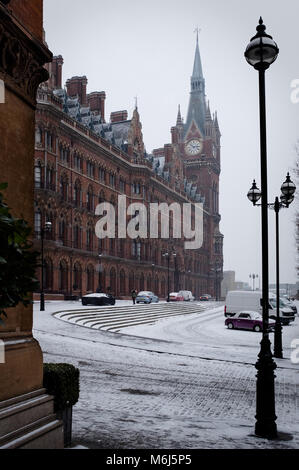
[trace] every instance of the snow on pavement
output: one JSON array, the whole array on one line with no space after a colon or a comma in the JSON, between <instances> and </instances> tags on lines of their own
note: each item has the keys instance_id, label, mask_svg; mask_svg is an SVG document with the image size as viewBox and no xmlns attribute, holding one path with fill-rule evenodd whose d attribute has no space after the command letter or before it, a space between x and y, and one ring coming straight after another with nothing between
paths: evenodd
<instances>
[{"instance_id":1,"label":"snow on pavement","mask_svg":"<svg viewBox=\"0 0 299 470\"><path fill-rule=\"evenodd\" d=\"M39 302L34 305L34 334L42 347L45 362L69 362L80 368L80 398L73 412L73 432L74 442L92 448L156 448L160 449L181 448L298 448L298 366L290 362L290 341L295 337L299 338L299 317L292 326L284 328L284 351L286 359L276 361L278 366L276 384L276 409L278 429L286 433L285 440L268 441L253 436L254 428L256 371L254 367L259 349L260 334L246 331L231 331L224 328L223 307L218 307L206 312L161 320L153 325L126 328L119 333L112 333L94 330L67 323L52 316L55 311L72 308L83 308L78 302L46 302L46 312L39 312ZM121 305L126 305L132 302L122 301Z\"/></svg>"}]
</instances>

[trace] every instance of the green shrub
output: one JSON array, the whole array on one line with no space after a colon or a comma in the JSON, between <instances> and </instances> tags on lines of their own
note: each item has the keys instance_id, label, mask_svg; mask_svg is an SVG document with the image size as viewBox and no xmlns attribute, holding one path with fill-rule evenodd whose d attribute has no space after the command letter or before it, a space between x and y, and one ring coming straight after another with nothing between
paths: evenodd
<instances>
[{"instance_id":1,"label":"green shrub","mask_svg":"<svg viewBox=\"0 0 299 470\"><path fill-rule=\"evenodd\" d=\"M21 302L25 307L32 302L29 294L38 289L39 284L35 276L35 272L38 265L38 260L39 252L31 250L33 244L28 241L32 230L25 220L16 218L12 216L8 207L4 201L2 193L0 192L0 325L4 323L1 316L7 317L6 309L17 305ZM7 184L0 184L0 191L7 188Z\"/></svg>"},{"instance_id":2,"label":"green shrub","mask_svg":"<svg viewBox=\"0 0 299 470\"><path fill-rule=\"evenodd\" d=\"M48 393L54 396L54 408L55 412L60 412L66 408L66 407L75 405L79 398L79 369L70 364L64 363L44 363L43 385L46 389Z\"/></svg>"}]
</instances>

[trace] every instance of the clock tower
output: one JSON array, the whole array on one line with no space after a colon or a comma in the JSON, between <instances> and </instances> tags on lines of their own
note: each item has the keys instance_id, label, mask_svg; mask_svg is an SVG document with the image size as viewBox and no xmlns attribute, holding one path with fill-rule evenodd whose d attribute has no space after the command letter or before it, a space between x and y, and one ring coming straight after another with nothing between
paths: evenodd
<instances>
[{"instance_id":1,"label":"clock tower","mask_svg":"<svg viewBox=\"0 0 299 470\"><path fill-rule=\"evenodd\" d=\"M221 287L223 264L223 256L222 252L223 236L218 228L221 217L219 213L219 186L220 164L220 141L221 135L218 123L217 113L211 115L209 103L207 102L205 90L205 81L203 73L197 33L195 55L191 83L189 103L186 121L184 125L180 146L182 158L184 162L185 177L188 182L197 187L197 191L203 196L204 204L204 246L199 250L205 261L205 274L208 293L219 299L221 294Z\"/></svg>"}]
</instances>

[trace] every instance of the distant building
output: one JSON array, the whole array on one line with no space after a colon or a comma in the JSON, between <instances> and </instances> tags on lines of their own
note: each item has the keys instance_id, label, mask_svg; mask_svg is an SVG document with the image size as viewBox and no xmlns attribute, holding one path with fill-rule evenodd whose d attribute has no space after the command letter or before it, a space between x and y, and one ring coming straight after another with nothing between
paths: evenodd
<instances>
[{"instance_id":1,"label":"distant building","mask_svg":"<svg viewBox=\"0 0 299 470\"><path fill-rule=\"evenodd\" d=\"M228 291L235 290L251 290L251 288L247 282L237 281L235 279L235 271L224 271L223 274L223 280L221 284L221 297L223 300L226 296Z\"/></svg>"}]
</instances>

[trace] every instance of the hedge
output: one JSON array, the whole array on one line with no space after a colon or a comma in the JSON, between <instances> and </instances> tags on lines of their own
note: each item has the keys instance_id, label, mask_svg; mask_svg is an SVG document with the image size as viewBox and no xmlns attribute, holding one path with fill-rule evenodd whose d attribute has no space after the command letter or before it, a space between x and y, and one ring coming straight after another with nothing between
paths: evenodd
<instances>
[{"instance_id":1,"label":"hedge","mask_svg":"<svg viewBox=\"0 0 299 470\"><path fill-rule=\"evenodd\" d=\"M79 398L79 369L70 364L64 363L44 363L43 385L49 394L54 396L54 412L62 412L67 407L72 406L76 404Z\"/></svg>"}]
</instances>

